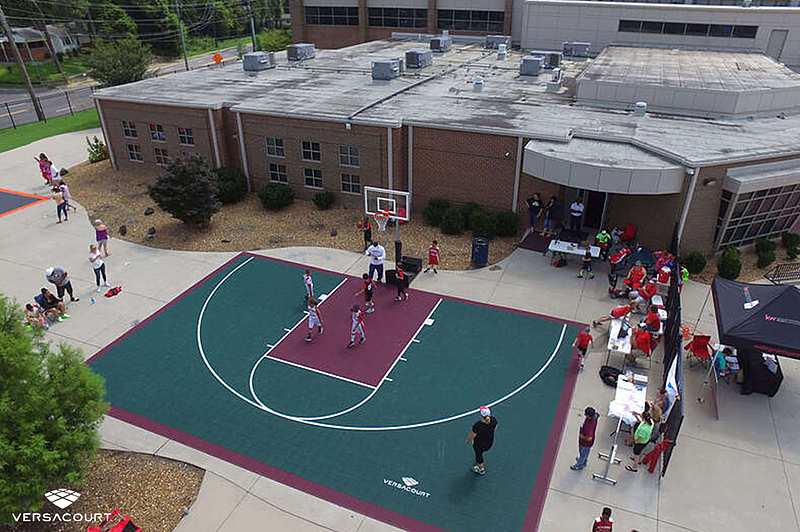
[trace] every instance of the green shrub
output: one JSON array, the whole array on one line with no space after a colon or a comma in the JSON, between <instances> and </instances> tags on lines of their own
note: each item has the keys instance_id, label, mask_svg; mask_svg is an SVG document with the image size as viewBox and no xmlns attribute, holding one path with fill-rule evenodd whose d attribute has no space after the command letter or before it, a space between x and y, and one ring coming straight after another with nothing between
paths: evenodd
<instances>
[{"instance_id":1,"label":"green shrub","mask_svg":"<svg viewBox=\"0 0 800 532\"><path fill-rule=\"evenodd\" d=\"M331 191L328 190L316 193L312 198L312 201L319 210L326 210L330 208L333 204L335 200L335 194Z\"/></svg>"},{"instance_id":2,"label":"green shrub","mask_svg":"<svg viewBox=\"0 0 800 532\"><path fill-rule=\"evenodd\" d=\"M793 260L797 258L797 257L800 253L800 249L797 247L787 248L787 256L788 258Z\"/></svg>"},{"instance_id":3,"label":"green shrub","mask_svg":"<svg viewBox=\"0 0 800 532\"><path fill-rule=\"evenodd\" d=\"M247 192L247 179L238 169L222 167L211 171L212 175L216 180L218 191L218 199L224 204L230 204L235 203L241 200Z\"/></svg>"},{"instance_id":4,"label":"green shrub","mask_svg":"<svg viewBox=\"0 0 800 532\"><path fill-rule=\"evenodd\" d=\"M707 260L704 254L700 251L695 250L691 252L687 258L683 261L683 265L687 268L690 273L697 274L701 272L705 267L707 263Z\"/></svg>"},{"instance_id":5,"label":"green shrub","mask_svg":"<svg viewBox=\"0 0 800 532\"><path fill-rule=\"evenodd\" d=\"M450 203L446 200L438 198L433 198L428 203L428 204L423 211L423 219L430 225L435 226L439 226L443 215L450 207Z\"/></svg>"},{"instance_id":6,"label":"green shrub","mask_svg":"<svg viewBox=\"0 0 800 532\"><path fill-rule=\"evenodd\" d=\"M757 266L760 268L765 268L776 260L775 254L774 250L767 249L762 252L758 253Z\"/></svg>"},{"instance_id":7,"label":"green shrub","mask_svg":"<svg viewBox=\"0 0 800 532\"><path fill-rule=\"evenodd\" d=\"M482 209L477 203L471 202L462 206L459 210L462 216L462 224L464 229L467 230L471 229L470 225L470 221L472 213L476 211Z\"/></svg>"},{"instance_id":8,"label":"green shrub","mask_svg":"<svg viewBox=\"0 0 800 532\"><path fill-rule=\"evenodd\" d=\"M796 248L800 247L800 234L788 232L784 232L781 236L781 240L783 247L787 249Z\"/></svg>"},{"instance_id":9,"label":"green shrub","mask_svg":"<svg viewBox=\"0 0 800 532\"><path fill-rule=\"evenodd\" d=\"M288 185L280 183L269 183L262 188L258 193L260 199L265 208L269 210L277 211L292 204L295 198L294 190Z\"/></svg>"},{"instance_id":10,"label":"green shrub","mask_svg":"<svg viewBox=\"0 0 800 532\"><path fill-rule=\"evenodd\" d=\"M484 237L490 239L496 235L497 229L497 216L495 212L483 209L478 210L473 212L470 219L470 225L473 237Z\"/></svg>"},{"instance_id":11,"label":"green shrub","mask_svg":"<svg viewBox=\"0 0 800 532\"><path fill-rule=\"evenodd\" d=\"M741 253L740 251L737 247L732 246L724 248L723 252L723 256L727 255L730 257L741 258Z\"/></svg>"},{"instance_id":12,"label":"green shrub","mask_svg":"<svg viewBox=\"0 0 800 532\"><path fill-rule=\"evenodd\" d=\"M458 210L451 207L445 211L441 219L440 228L444 234L455 235L462 233L464 229L463 218L462 213Z\"/></svg>"},{"instance_id":13,"label":"green shrub","mask_svg":"<svg viewBox=\"0 0 800 532\"><path fill-rule=\"evenodd\" d=\"M148 186L148 193L160 208L185 223L195 225L207 224L219 209L218 190L209 170L201 158L197 157L175 159L166 168L166 173L156 179L154 184Z\"/></svg>"},{"instance_id":14,"label":"green shrub","mask_svg":"<svg viewBox=\"0 0 800 532\"><path fill-rule=\"evenodd\" d=\"M774 251L776 248L776 244L774 241L768 240L764 238L761 238L756 241L755 247L758 254L760 255L768 251Z\"/></svg>"},{"instance_id":15,"label":"green shrub","mask_svg":"<svg viewBox=\"0 0 800 532\"><path fill-rule=\"evenodd\" d=\"M86 138L88 146L89 163L96 163L108 159L109 155L108 148L102 140L95 136L91 139L87 136Z\"/></svg>"},{"instance_id":16,"label":"green shrub","mask_svg":"<svg viewBox=\"0 0 800 532\"><path fill-rule=\"evenodd\" d=\"M718 272L721 277L731 280L735 280L741 273L741 260L739 250L735 248L726 248L718 264Z\"/></svg>"},{"instance_id":17,"label":"green shrub","mask_svg":"<svg viewBox=\"0 0 800 532\"><path fill-rule=\"evenodd\" d=\"M505 237L512 237L516 235L519 229L520 218L518 214L511 211L502 211L496 214L496 232L498 236Z\"/></svg>"}]
</instances>

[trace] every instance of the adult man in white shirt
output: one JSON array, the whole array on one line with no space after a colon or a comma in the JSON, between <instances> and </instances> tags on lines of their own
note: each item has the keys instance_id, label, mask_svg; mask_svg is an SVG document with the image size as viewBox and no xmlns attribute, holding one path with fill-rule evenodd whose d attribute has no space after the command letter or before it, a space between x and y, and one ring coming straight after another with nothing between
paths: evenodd
<instances>
[{"instance_id":1,"label":"adult man in white shirt","mask_svg":"<svg viewBox=\"0 0 800 532\"><path fill-rule=\"evenodd\" d=\"M584 205L582 200L582 196L579 195L571 205L570 208L570 229L574 232L579 232L581 228L581 221L584 211Z\"/></svg>"},{"instance_id":2,"label":"adult man in white shirt","mask_svg":"<svg viewBox=\"0 0 800 532\"><path fill-rule=\"evenodd\" d=\"M383 266L383 262L386 257L386 253L385 248L375 241L372 241L365 254L370 257L369 274L369 278L372 279L374 272L377 272L377 282L382 282L384 268Z\"/></svg>"}]
</instances>

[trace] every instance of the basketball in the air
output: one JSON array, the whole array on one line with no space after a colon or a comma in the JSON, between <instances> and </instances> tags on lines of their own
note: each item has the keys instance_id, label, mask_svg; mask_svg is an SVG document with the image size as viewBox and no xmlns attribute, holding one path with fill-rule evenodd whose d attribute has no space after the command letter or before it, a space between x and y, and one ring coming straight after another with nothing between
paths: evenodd
<instances>
[{"instance_id":1,"label":"basketball in the air","mask_svg":"<svg viewBox=\"0 0 800 532\"><path fill-rule=\"evenodd\" d=\"M362 224L363 225L361 221L358 221L357 223L357 227L360 228L362 228Z\"/></svg>"}]
</instances>

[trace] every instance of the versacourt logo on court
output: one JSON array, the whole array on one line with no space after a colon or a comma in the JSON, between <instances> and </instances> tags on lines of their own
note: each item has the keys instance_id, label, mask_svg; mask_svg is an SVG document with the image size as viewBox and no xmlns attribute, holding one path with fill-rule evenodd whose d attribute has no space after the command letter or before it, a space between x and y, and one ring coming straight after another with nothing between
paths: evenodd
<instances>
[{"instance_id":1,"label":"versacourt logo on court","mask_svg":"<svg viewBox=\"0 0 800 532\"><path fill-rule=\"evenodd\" d=\"M402 482L398 482L394 480L384 478L383 481L385 485L422 497L426 498L430 497L430 493L414 487L421 483L412 477L406 476L401 477Z\"/></svg>"}]
</instances>

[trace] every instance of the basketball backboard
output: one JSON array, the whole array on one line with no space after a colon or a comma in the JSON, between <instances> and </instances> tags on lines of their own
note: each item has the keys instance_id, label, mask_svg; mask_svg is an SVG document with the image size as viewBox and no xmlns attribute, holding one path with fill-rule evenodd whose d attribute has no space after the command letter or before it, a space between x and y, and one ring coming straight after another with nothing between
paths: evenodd
<instances>
[{"instance_id":1,"label":"basketball backboard","mask_svg":"<svg viewBox=\"0 0 800 532\"><path fill-rule=\"evenodd\" d=\"M372 215L381 211L388 211L391 217L403 221L408 221L410 214L410 193L406 191L402 191L375 187L363 186L364 194L365 214Z\"/></svg>"}]
</instances>

